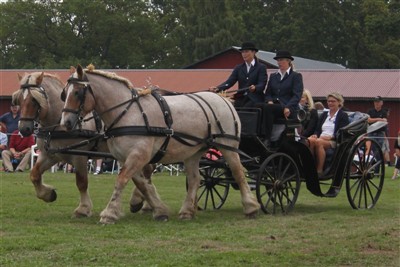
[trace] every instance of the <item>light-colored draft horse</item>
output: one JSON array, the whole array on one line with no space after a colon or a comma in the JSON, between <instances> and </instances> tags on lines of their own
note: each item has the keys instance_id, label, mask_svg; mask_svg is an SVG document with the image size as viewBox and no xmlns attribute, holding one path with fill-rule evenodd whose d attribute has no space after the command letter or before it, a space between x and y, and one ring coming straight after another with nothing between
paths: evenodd
<instances>
[{"instance_id":1,"label":"light-colored draft horse","mask_svg":"<svg viewBox=\"0 0 400 267\"><path fill-rule=\"evenodd\" d=\"M99 125L96 126L94 120L89 120L81 125L82 128L72 132L67 132L58 125L61 119L61 112L64 104L60 98L64 85L57 76L51 74L40 72L26 73L23 77L19 75L20 85L20 89L13 93L13 103L20 105L21 109L21 117L19 125L19 129L22 135L27 136L33 134L35 122L39 123L39 130L37 138L37 145L41 152L33 168L30 173L30 178L36 190L37 197L47 202L52 202L56 200L57 196L55 189L51 186L44 184L42 180L43 173L56 163L60 162L64 162L74 165L76 172L76 185L80 193L80 202L73 214L74 217L89 217L92 213L92 203L88 191L88 175L87 165L88 157L84 156L56 153L49 153L47 149L64 147L78 143L85 140L99 132ZM106 142L102 139L78 147L83 151L88 151L109 152ZM135 203L135 211L140 210L143 203L143 196L138 190L134 190L131 202ZM144 170L146 178L150 178L153 170L153 166L146 166ZM87 116L92 116L91 113Z\"/></svg>"},{"instance_id":2,"label":"light-colored draft horse","mask_svg":"<svg viewBox=\"0 0 400 267\"><path fill-rule=\"evenodd\" d=\"M245 215L251 218L255 217L261 207L251 192L245 177L238 153L239 140L241 127L238 115L229 101L215 93L207 92L162 97L152 91L135 89L127 79L120 77L113 73L97 70L91 65L85 70L79 65L74 73L68 80L65 92L66 99L62 115L61 125L65 126L67 130L71 130L76 121L94 109L105 123L109 149L113 156L124 164L117 178L113 193L107 207L100 213L100 222L106 224L113 223L121 217L121 198L122 192L128 181L132 179L152 208L155 220L168 220L169 216L167 207L154 192L154 187L146 182L139 174L141 169L149 162L160 162L164 164L184 162L188 183L187 195L179 212L179 219L193 219L197 208L197 191L200 184L199 161L204 152L211 146L218 148L222 153L231 170L236 182L239 186Z\"/></svg>"}]
</instances>

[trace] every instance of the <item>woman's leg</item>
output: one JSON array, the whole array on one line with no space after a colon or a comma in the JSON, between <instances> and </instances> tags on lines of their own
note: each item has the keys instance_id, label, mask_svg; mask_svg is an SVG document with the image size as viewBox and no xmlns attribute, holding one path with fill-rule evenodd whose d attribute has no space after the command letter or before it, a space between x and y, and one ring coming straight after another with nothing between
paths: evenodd
<instances>
[{"instance_id":1,"label":"woman's leg","mask_svg":"<svg viewBox=\"0 0 400 267\"><path fill-rule=\"evenodd\" d=\"M331 144L329 140L327 140L319 138L316 142L316 149L315 147L316 152L317 166L317 172L322 174L326 156L326 150L329 148L331 148Z\"/></svg>"},{"instance_id":2,"label":"woman's leg","mask_svg":"<svg viewBox=\"0 0 400 267\"><path fill-rule=\"evenodd\" d=\"M312 155L315 156L316 152L315 154L316 144L317 138L311 137L310 137L306 140L308 140L309 149L310 149Z\"/></svg>"}]
</instances>

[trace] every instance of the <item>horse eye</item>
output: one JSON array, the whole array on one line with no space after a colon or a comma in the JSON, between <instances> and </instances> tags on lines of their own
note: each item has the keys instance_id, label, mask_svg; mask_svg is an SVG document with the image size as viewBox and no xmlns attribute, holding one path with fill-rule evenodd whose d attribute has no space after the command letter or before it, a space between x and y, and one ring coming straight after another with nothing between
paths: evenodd
<instances>
[{"instance_id":1,"label":"horse eye","mask_svg":"<svg viewBox=\"0 0 400 267\"><path fill-rule=\"evenodd\" d=\"M75 91L74 94L75 97L78 97L79 96L79 92L77 91Z\"/></svg>"}]
</instances>

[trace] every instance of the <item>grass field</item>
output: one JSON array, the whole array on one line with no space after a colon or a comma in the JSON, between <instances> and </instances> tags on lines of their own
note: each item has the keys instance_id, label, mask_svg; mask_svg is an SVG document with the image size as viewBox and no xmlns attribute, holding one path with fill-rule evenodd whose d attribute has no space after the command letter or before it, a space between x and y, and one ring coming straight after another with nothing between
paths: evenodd
<instances>
[{"instance_id":1,"label":"grass field","mask_svg":"<svg viewBox=\"0 0 400 267\"><path fill-rule=\"evenodd\" d=\"M334 199L319 198L311 195L303 184L294 210L288 215L271 216L261 213L257 219L253 220L246 219L242 213L239 192L231 189L226 203L220 210L199 212L193 221L178 221L178 212L185 195L185 176L169 176L165 173L155 175L154 181L162 198L169 207L171 212L170 220L166 222L155 222L149 213L130 214L128 203L132 186L132 182L123 193L125 216L114 225L105 226L98 224L99 214L108 202L112 192L115 175L90 176L90 192L94 206L93 217L80 219L70 218L78 203L78 192L75 186L74 175L61 173L45 173L45 182L57 188L58 199L52 203L46 203L37 199L27 173L1 174L1 230L0 266L232 266L400 266L400 180L390 180L393 168L387 168L384 189L378 203L374 209L365 211L352 210L347 200L345 189Z\"/></svg>"}]
</instances>

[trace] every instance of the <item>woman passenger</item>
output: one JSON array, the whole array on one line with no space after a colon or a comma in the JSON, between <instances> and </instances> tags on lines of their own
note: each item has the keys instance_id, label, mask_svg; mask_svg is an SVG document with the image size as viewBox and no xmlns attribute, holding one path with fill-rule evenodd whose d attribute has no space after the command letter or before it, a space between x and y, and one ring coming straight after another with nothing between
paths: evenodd
<instances>
[{"instance_id":1,"label":"woman passenger","mask_svg":"<svg viewBox=\"0 0 400 267\"><path fill-rule=\"evenodd\" d=\"M299 134L302 139L310 137L316 130L318 123L318 113L314 106L314 102L311 95L310 91L306 89L304 89L300 102L300 107L307 112L309 112L309 118L308 118L302 123L302 127L300 130Z\"/></svg>"},{"instance_id":2,"label":"woman passenger","mask_svg":"<svg viewBox=\"0 0 400 267\"><path fill-rule=\"evenodd\" d=\"M343 107L344 101L342 95L336 92L331 92L327 97L327 104L329 110L323 113L319 119L317 128L314 134L308 138L311 152L315 157L317 165L317 171L319 177L323 176L323 169L325 161L326 155L326 150L330 148L336 148L336 140L337 134L339 129L349 124L349 119L347 113L340 108Z\"/></svg>"}]
</instances>

